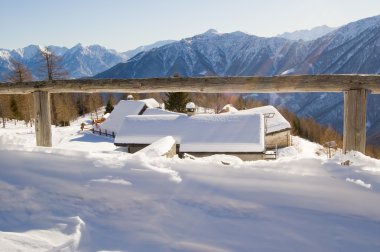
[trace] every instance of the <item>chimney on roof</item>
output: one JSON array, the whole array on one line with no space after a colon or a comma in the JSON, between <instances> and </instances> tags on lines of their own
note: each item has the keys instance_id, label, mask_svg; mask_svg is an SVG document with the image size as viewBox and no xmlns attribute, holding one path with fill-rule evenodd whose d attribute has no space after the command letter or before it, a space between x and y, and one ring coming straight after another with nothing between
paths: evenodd
<instances>
[{"instance_id":1,"label":"chimney on roof","mask_svg":"<svg viewBox=\"0 0 380 252\"><path fill-rule=\"evenodd\" d=\"M186 104L186 112L188 116L192 116L195 115L196 106L195 105L193 102L190 102Z\"/></svg>"},{"instance_id":2,"label":"chimney on roof","mask_svg":"<svg viewBox=\"0 0 380 252\"><path fill-rule=\"evenodd\" d=\"M127 98L127 100L134 100L134 97L132 95L128 95Z\"/></svg>"}]
</instances>

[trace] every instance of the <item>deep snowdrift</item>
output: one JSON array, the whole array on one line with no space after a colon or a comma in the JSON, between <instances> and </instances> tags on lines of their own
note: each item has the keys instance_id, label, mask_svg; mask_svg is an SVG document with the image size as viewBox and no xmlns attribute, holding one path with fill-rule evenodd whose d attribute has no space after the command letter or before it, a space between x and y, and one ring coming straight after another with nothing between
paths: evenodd
<instances>
[{"instance_id":1,"label":"deep snowdrift","mask_svg":"<svg viewBox=\"0 0 380 252\"><path fill-rule=\"evenodd\" d=\"M236 157L219 155L200 159L168 159L150 154L154 152L127 154L113 145L111 139L79 131L80 120L69 128L53 128L54 148L35 148L33 129L19 125L0 130L0 251L242 251L378 251L380 244L380 161L372 159L358 153L351 153L347 156L337 155L329 161L319 146L298 138L294 138L294 146L281 150L280 159L275 161L243 162ZM340 166L341 162L349 159L352 163L350 167Z\"/></svg>"}]
</instances>

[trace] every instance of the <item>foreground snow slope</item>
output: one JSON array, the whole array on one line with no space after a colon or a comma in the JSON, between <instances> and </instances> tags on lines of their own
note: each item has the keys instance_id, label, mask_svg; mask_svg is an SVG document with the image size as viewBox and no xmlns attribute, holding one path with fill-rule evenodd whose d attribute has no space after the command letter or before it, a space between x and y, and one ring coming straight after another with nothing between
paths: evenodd
<instances>
[{"instance_id":1,"label":"foreground snow slope","mask_svg":"<svg viewBox=\"0 0 380 252\"><path fill-rule=\"evenodd\" d=\"M353 152L348 156L337 155L333 160L327 160L317 145L295 137L295 146L281 150L281 159L274 161L243 162L236 158L222 155L199 159L167 159L143 153L127 154L116 148L109 139L79 132L79 120L70 128L53 128L55 148L35 148L32 130L19 125L0 130L0 251L219 251L378 251L380 247L380 161ZM349 159L354 163L348 167L339 166L340 162Z\"/></svg>"}]
</instances>

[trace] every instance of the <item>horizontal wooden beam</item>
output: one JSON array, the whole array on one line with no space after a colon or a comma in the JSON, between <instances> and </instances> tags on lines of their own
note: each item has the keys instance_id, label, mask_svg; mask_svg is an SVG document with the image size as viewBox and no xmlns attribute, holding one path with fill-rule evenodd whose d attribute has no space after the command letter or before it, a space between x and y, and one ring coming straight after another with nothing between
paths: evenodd
<instances>
[{"instance_id":1,"label":"horizontal wooden beam","mask_svg":"<svg viewBox=\"0 0 380 252\"><path fill-rule=\"evenodd\" d=\"M216 93L283 93L306 92L342 92L354 89L365 89L377 94L380 94L380 75L303 75L301 76L284 76L262 77L212 77L190 78L160 78L138 79L80 79L66 80L44 81L29 82L12 84L13 83L4 83L0 84L0 94L23 94L41 91L52 93L97 93L102 92L139 93L162 92L193 92Z\"/></svg>"}]
</instances>

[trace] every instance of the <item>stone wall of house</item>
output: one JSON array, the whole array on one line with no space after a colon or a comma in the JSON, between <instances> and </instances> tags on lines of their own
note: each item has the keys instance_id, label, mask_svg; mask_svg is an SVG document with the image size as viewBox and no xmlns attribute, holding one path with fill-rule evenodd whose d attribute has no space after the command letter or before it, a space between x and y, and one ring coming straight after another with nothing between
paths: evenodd
<instances>
[{"instance_id":1,"label":"stone wall of house","mask_svg":"<svg viewBox=\"0 0 380 252\"><path fill-rule=\"evenodd\" d=\"M291 139L290 130L285 131L269 134L268 133L265 137L265 146L267 150L270 149L275 149L277 144L277 148L282 148L287 147L291 145Z\"/></svg>"}]
</instances>

